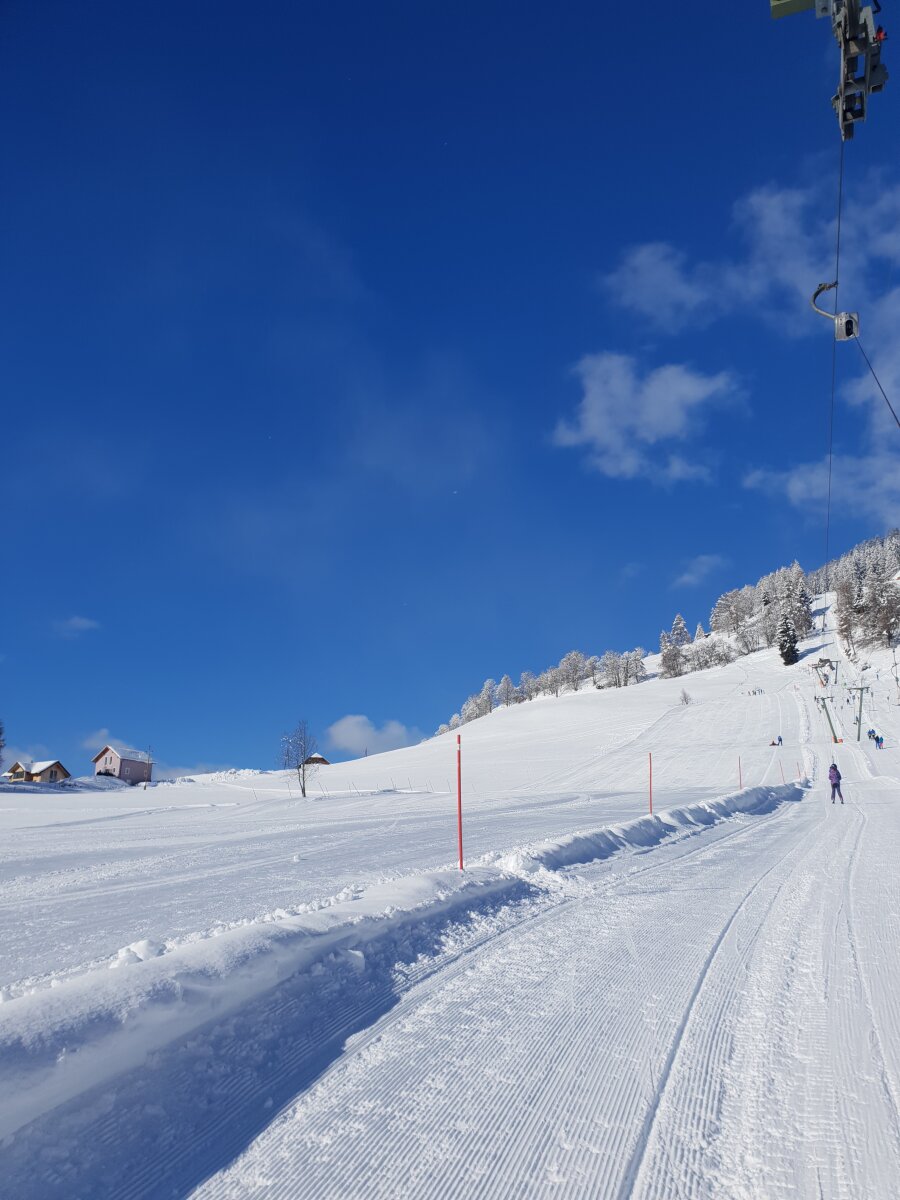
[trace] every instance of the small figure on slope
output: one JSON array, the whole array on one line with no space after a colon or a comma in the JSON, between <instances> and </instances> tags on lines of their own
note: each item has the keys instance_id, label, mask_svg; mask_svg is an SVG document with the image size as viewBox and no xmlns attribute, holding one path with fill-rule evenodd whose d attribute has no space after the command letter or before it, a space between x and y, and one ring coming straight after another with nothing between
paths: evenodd
<instances>
[{"instance_id":1,"label":"small figure on slope","mask_svg":"<svg viewBox=\"0 0 900 1200\"><path fill-rule=\"evenodd\" d=\"M834 803L837 795L840 799L842 805L844 802L840 786L841 780L841 774L835 763L832 763L829 769L828 776L832 789L832 803Z\"/></svg>"}]
</instances>

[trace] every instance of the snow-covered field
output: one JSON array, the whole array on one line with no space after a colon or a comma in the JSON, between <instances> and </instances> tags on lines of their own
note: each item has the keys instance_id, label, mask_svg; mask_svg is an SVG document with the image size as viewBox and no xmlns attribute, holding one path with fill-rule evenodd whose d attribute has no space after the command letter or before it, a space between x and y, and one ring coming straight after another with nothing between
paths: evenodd
<instances>
[{"instance_id":1,"label":"snow-covered field","mask_svg":"<svg viewBox=\"0 0 900 1200\"><path fill-rule=\"evenodd\" d=\"M884 651L840 670L824 689L810 667L831 635L817 636L793 669L768 650L704 673L607 692L589 691L500 710L462 729L466 872L456 870L455 735L321 771L307 801L285 773L236 772L137 790L0 791L0 1175L4 1197L280 1196L315 1197L895 1197L900 1191L900 914L895 863L900 853L900 708ZM855 742L843 685L871 682L863 723L885 735L886 749ZM844 773L846 805L830 805L823 779L833 755ZM818 701L824 695L846 741L834 747ZM654 816L648 815L648 753L653 752Z\"/></svg>"}]
</instances>

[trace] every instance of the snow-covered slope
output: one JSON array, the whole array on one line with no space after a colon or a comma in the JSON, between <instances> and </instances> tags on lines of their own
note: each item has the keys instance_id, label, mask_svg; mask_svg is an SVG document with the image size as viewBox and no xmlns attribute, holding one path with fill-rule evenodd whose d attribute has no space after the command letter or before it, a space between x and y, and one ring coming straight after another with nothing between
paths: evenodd
<instances>
[{"instance_id":1,"label":"snow-covered slope","mask_svg":"<svg viewBox=\"0 0 900 1200\"><path fill-rule=\"evenodd\" d=\"M0 1066L7 1084L0 1101L0 1167L15 1196L295 1196L889 1196L900 1173L900 1021L893 861L900 849L896 707L883 653L865 670L841 660L837 691L823 688L808 664L823 650L817 637L794 669L768 651L709 672L608 693L591 691L497 711L462 730L467 871L455 871L455 736L323 770L308 801L285 774L232 773L138 791L47 795L2 794ZM875 677L863 729L874 723L888 745L830 743L819 695L850 738L843 683ZM846 806L827 804L821 779L833 754L844 771ZM647 759L653 752L655 816L648 816Z\"/></svg>"}]
</instances>

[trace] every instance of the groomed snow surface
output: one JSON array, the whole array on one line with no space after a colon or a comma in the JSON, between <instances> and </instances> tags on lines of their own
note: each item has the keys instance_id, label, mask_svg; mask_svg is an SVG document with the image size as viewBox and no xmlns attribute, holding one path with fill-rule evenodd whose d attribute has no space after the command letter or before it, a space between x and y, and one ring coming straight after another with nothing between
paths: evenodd
<instances>
[{"instance_id":1,"label":"groomed snow surface","mask_svg":"<svg viewBox=\"0 0 900 1200\"><path fill-rule=\"evenodd\" d=\"M236 772L143 789L0 790L0 1193L5 1197L305 1197L559 1197L866 1200L900 1195L900 771L897 693L883 651L849 664L828 632L809 639L798 666L785 669L771 650L720 669L610 692L587 691L501 710L462 729L466 871L456 869L455 735L321 771L307 800L285 773ZM844 684L869 683L861 742L857 744ZM833 758L843 771L845 804L832 805L825 775ZM824 654L841 662L824 689L810 665ZM648 753L653 752L654 815L648 813ZM833 746L821 699L845 741ZM871 725L886 738L883 752L864 736Z\"/></svg>"}]
</instances>

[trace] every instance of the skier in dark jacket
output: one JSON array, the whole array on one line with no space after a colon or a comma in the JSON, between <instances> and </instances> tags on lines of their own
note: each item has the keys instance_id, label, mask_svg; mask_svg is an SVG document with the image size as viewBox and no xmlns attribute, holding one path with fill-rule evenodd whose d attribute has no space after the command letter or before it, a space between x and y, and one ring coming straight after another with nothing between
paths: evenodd
<instances>
[{"instance_id":1,"label":"skier in dark jacket","mask_svg":"<svg viewBox=\"0 0 900 1200\"><path fill-rule=\"evenodd\" d=\"M841 780L841 774L834 762L829 768L828 777L832 787L832 803L834 803L836 794L840 798L842 805L844 802L840 786Z\"/></svg>"}]
</instances>

